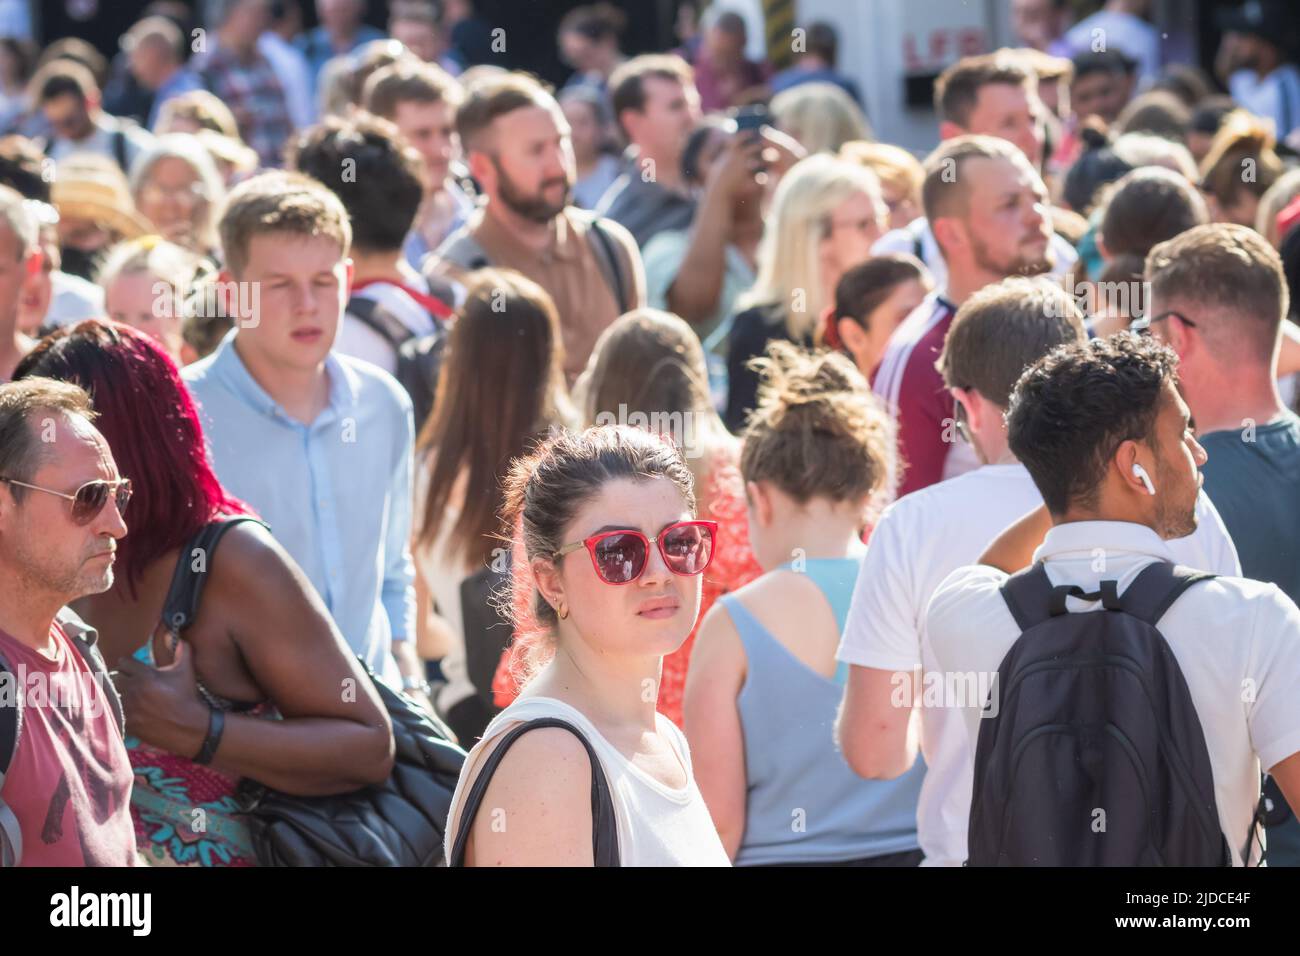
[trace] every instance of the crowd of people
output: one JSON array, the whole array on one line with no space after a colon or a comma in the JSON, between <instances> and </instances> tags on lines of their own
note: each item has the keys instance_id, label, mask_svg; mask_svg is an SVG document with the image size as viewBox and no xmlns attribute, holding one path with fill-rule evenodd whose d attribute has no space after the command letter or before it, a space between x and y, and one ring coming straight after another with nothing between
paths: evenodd
<instances>
[{"instance_id":1,"label":"crowd of people","mask_svg":"<svg viewBox=\"0 0 1300 956\"><path fill-rule=\"evenodd\" d=\"M1300 864L1300 389L1300 72L1289 60L1290 10L1269 1L1227 11L1213 77L1183 59L1133 0L1111 0L1077 23L1065 1L1013 0L1017 46L958 59L935 81L936 147L924 157L876 138L829 23L811 23L786 69L747 59L746 19L724 3L683 4L678 49L625 57L623 12L604 2L572 9L555 37L572 77L558 90L515 68L469 0L391 0L386 31L364 24L361 0L316 0L319 27L303 31L299 2L152 2L111 61L78 39L0 42L0 865L258 865L241 782L308 799L384 783L396 762L392 720L371 677L400 690L465 749L445 825L445 858L456 865L669 865ZM179 591L197 576L192 614L174 615Z\"/></svg>"}]
</instances>

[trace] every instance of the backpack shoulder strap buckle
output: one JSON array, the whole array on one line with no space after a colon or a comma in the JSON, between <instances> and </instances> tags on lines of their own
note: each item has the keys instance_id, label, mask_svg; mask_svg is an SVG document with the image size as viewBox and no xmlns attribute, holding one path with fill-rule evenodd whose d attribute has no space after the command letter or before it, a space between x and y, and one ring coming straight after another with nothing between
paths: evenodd
<instances>
[{"instance_id":1,"label":"backpack shoulder strap buckle","mask_svg":"<svg viewBox=\"0 0 1300 956\"><path fill-rule=\"evenodd\" d=\"M1102 580L1097 591L1088 592L1078 585L1061 585L1053 588L1050 603L1050 613L1053 618L1069 612L1066 605L1067 598L1073 597L1086 601L1101 601L1105 610L1123 610L1117 591L1117 582L1113 580Z\"/></svg>"}]
</instances>

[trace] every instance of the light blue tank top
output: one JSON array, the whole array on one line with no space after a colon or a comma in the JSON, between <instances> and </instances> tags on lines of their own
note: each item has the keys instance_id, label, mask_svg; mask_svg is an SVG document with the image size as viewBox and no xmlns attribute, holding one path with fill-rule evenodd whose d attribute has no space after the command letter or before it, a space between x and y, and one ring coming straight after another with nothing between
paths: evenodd
<instances>
[{"instance_id":1,"label":"light blue tank top","mask_svg":"<svg viewBox=\"0 0 1300 956\"><path fill-rule=\"evenodd\" d=\"M919 757L915 766L894 781L862 780L848 765L833 740L833 725L843 693L847 669L842 663L833 680L814 672L787 650L732 594L719 598L738 631L747 657L747 676L737 700L743 730L747 775L746 827L735 865L848 861L917 849L916 806L925 766ZM861 556L805 560L802 570L818 587L830 605L842 634L861 561Z\"/></svg>"}]
</instances>

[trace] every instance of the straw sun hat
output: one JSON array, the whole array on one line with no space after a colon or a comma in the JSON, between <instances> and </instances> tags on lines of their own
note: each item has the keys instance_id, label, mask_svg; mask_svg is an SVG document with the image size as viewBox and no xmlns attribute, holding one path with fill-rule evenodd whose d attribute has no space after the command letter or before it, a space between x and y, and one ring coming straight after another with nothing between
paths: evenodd
<instances>
[{"instance_id":1,"label":"straw sun hat","mask_svg":"<svg viewBox=\"0 0 1300 956\"><path fill-rule=\"evenodd\" d=\"M93 221L125 239L132 239L155 231L149 221L135 210L126 177L111 159L92 154L79 154L60 161L56 165L51 199L61 218Z\"/></svg>"}]
</instances>

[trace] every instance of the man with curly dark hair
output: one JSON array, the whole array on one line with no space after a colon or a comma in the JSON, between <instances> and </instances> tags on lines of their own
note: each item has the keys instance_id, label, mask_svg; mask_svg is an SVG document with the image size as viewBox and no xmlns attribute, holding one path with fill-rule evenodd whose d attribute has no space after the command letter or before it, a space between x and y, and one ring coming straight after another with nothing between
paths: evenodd
<instances>
[{"instance_id":1,"label":"man with curly dark hair","mask_svg":"<svg viewBox=\"0 0 1300 956\"><path fill-rule=\"evenodd\" d=\"M1018 381L1007 413L1008 445L1029 471L1046 504L1053 525L1034 554L1058 595L1066 585L1065 615L1127 605L1129 587L1153 562L1174 562L1169 540L1187 535L1197 527L1196 506L1206 454L1193 435L1189 409L1177 390L1177 355L1153 339L1124 331L1108 338L1062 346L1035 363ZM1293 691L1300 681L1300 608L1275 585L1233 576L1219 576L1181 590L1157 617L1160 633L1176 661L1205 738L1220 828L1235 866L1257 864L1264 842L1258 826L1261 769L1272 774L1291 803L1300 802L1300 700ZM927 629L941 672L958 674L994 672L1023 633L1002 590L1009 576L998 568L982 564L955 570L940 587L927 611ZM973 760L981 733L981 700L959 703L967 731L964 744ZM1052 794L1043 814L1021 826L1049 826L1052 810L1069 807L1074 792ZM1000 689L999 706L1015 708L1014 685ZM1108 700L1123 690L1109 682L1104 692Z\"/></svg>"}]
</instances>

